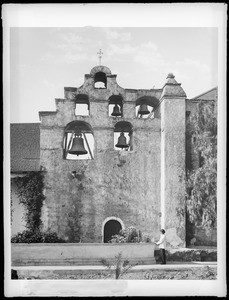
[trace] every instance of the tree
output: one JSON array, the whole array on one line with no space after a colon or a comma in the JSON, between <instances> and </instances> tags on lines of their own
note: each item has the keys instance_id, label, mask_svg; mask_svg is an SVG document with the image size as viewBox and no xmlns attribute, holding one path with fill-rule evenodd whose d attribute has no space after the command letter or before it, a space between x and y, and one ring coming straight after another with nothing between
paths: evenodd
<instances>
[{"instance_id":1,"label":"tree","mask_svg":"<svg viewBox=\"0 0 229 300\"><path fill-rule=\"evenodd\" d=\"M216 105L213 101L208 103L201 101L197 104L196 113L191 116L189 125L191 129L192 141L194 145L194 151L200 158L200 163L199 168L192 170L187 174L186 187L186 204L188 216L190 221L197 226L201 226L207 230L216 227L217 215L217 120Z\"/></svg>"}]
</instances>

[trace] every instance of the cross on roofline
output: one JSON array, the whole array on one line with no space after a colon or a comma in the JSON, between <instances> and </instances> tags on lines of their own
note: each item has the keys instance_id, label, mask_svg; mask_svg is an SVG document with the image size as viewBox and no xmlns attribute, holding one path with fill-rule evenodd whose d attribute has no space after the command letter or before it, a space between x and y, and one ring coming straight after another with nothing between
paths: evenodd
<instances>
[{"instance_id":1,"label":"cross on roofline","mask_svg":"<svg viewBox=\"0 0 229 300\"><path fill-rule=\"evenodd\" d=\"M103 52L102 53L101 48L97 54L99 55L99 65L101 65L101 60Z\"/></svg>"}]
</instances>

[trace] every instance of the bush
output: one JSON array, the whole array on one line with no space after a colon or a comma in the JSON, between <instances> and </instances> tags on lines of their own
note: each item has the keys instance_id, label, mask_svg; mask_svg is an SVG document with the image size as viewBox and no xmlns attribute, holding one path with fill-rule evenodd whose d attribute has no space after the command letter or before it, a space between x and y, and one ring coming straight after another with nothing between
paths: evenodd
<instances>
[{"instance_id":1,"label":"bush","mask_svg":"<svg viewBox=\"0 0 229 300\"><path fill-rule=\"evenodd\" d=\"M143 241L142 234L140 230L138 230L132 226L126 229L120 230L119 234L112 236L112 239L108 242L111 243L139 243Z\"/></svg>"},{"instance_id":2,"label":"bush","mask_svg":"<svg viewBox=\"0 0 229 300\"><path fill-rule=\"evenodd\" d=\"M150 237L146 236L143 236L143 242L146 243L151 243L151 241Z\"/></svg>"},{"instance_id":3,"label":"bush","mask_svg":"<svg viewBox=\"0 0 229 300\"><path fill-rule=\"evenodd\" d=\"M129 260L127 259L123 259L122 254L120 251L116 257L115 255L115 259L111 261L109 261L103 258L102 260L101 258L101 262L109 271L110 269L112 273L115 272L115 279L119 279L122 275L126 273L136 265L130 264Z\"/></svg>"},{"instance_id":4,"label":"bush","mask_svg":"<svg viewBox=\"0 0 229 300\"><path fill-rule=\"evenodd\" d=\"M17 234L11 238L11 242L14 243L63 243L66 241L60 238L59 238L57 234L48 230L44 232L38 231L40 230L34 231L28 230L24 230L24 231Z\"/></svg>"}]
</instances>

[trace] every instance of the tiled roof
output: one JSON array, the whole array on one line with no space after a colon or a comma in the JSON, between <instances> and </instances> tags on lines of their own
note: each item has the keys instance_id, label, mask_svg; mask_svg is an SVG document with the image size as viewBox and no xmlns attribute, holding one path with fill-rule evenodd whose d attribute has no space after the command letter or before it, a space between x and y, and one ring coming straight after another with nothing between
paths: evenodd
<instances>
[{"instance_id":1,"label":"tiled roof","mask_svg":"<svg viewBox=\"0 0 229 300\"><path fill-rule=\"evenodd\" d=\"M11 172L40 171L40 123L15 123L10 125L10 141L11 163Z\"/></svg>"},{"instance_id":2,"label":"tiled roof","mask_svg":"<svg viewBox=\"0 0 229 300\"><path fill-rule=\"evenodd\" d=\"M205 92L189 100L217 100L218 87L214 87L216 88L212 88L212 89Z\"/></svg>"}]
</instances>

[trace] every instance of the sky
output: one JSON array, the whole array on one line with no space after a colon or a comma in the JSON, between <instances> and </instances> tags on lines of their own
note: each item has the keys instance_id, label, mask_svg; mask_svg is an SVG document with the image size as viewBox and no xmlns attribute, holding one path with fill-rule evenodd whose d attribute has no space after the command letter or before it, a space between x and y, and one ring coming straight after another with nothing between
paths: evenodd
<instances>
[{"instance_id":1,"label":"sky","mask_svg":"<svg viewBox=\"0 0 229 300\"><path fill-rule=\"evenodd\" d=\"M6 85L5 110L10 113L6 117L12 123L18 123L39 122L39 111L56 111L55 98L64 98L64 87L80 87L84 81L84 75L89 73L93 67L99 65L98 53L101 48L103 54L101 64L108 67L112 73L117 75L117 83L123 88L144 89L163 88L168 73L173 73L177 82L181 84L189 99L209 90L221 84L220 76L224 80L218 70L220 58L225 50L221 47L225 25L222 4L121 4L108 3L104 4L61 4L7 5L3 9L3 21L5 54L4 59L7 63L5 79L10 85Z\"/></svg>"},{"instance_id":2,"label":"sky","mask_svg":"<svg viewBox=\"0 0 229 300\"><path fill-rule=\"evenodd\" d=\"M175 75L177 82L182 84L188 98L194 97L208 90L217 86L218 57L217 28L183 27L103 27L87 26L83 27L11 27L10 32L10 123L18 123L39 122L38 111L55 111L55 98L64 98L64 87L80 87L84 81L84 74L88 74L94 66L99 65L98 51L102 51L101 65L107 66L113 74L117 74L117 83L124 88L143 89L162 88L166 81L167 74L171 72Z\"/></svg>"}]
</instances>

